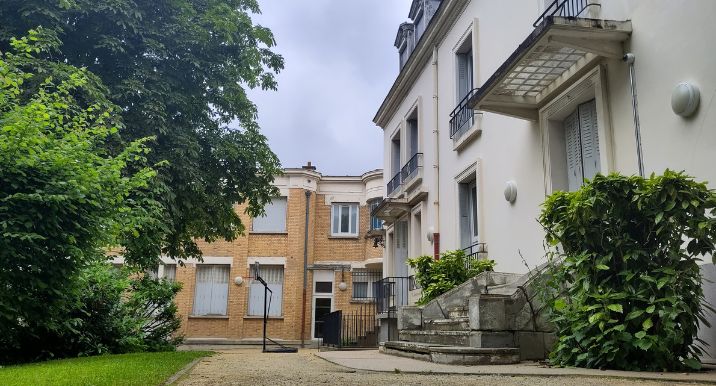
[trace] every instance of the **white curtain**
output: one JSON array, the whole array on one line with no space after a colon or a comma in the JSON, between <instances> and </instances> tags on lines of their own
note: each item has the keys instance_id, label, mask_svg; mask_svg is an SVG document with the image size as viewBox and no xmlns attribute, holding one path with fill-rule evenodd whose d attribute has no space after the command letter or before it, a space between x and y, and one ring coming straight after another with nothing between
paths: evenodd
<instances>
[{"instance_id":1,"label":"white curtain","mask_svg":"<svg viewBox=\"0 0 716 386\"><path fill-rule=\"evenodd\" d=\"M228 298L229 265L206 265L198 264L196 270L196 284L193 310L192 315L226 315Z\"/></svg>"},{"instance_id":2,"label":"white curtain","mask_svg":"<svg viewBox=\"0 0 716 386\"><path fill-rule=\"evenodd\" d=\"M269 289L274 293L267 293L271 301L270 307L268 312L268 316L282 316L282 310L283 287L284 277L284 265L260 265L260 275L267 283ZM249 300L248 315L255 316L263 316L264 310L264 286L259 282L252 279L249 291ZM251 278L255 278L255 272L253 264L251 267Z\"/></svg>"}]
</instances>

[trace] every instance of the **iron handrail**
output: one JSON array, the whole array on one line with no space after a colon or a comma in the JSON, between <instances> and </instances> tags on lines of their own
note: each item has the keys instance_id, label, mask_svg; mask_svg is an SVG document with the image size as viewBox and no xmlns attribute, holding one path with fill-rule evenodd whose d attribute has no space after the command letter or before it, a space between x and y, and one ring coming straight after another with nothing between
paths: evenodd
<instances>
[{"instance_id":1,"label":"iron handrail","mask_svg":"<svg viewBox=\"0 0 716 386\"><path fill-rule=\"evenodd\" d=\"M423 153L415 153L408 161L401 170L402 176L402 182L408 181L411 176L418 168L422 166L420 161L422 157Z\"/></svg>"},{"instance_id":2,"label":"iron handrail","mask_svg":"<svg viewBox=\"0 0 716 386\"><path fill-rule=\"evenodd\" d=\"M475 113L473 109L469 107L468 103L471 97L475 95L479 90L479 88L473 88L463 97L455 108L450 112L450 138L452 139L455 135L463 126L467 122L473 118Z\"/></svg>"},{"instance_id":3,"label":"iron handrail","mask_svg":"<svg viewBox=\"0 0 716 386\"><path fill-rule=\"evenodd\" d=\"M487 253L486 243L482 242L479 242L462 249L465 253L464 261L466 266L464 267L469 268L473 261L479 260L479 253Z\"/></svg>"},{"instance_id":4,"label":"iron handrail","mask_svg":"<svg viewBox=\"0 0 716 386\"><path fill-rule=\"evenodd\" d=\"M543 22L548 17L558 16L567 17L577 17L589 7L592 6L597 6L601 7L601 5L596 3L592 3L588 0L554 0L537 19L533 24L535 28Z\"/></svg>"}]
</instances>

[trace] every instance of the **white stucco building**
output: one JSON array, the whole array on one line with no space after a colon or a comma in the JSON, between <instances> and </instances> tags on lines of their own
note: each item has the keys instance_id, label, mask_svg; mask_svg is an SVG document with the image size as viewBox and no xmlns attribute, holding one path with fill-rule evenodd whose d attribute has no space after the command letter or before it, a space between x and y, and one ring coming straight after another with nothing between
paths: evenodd
<instances>
[{"instance_id":1,"label":"white stucco building","mask_svg":"<svg viewBox=\"0 0 716 386\"><path fill-rule=\"evenodd\" d=\"M522 0L518 1L466 0L414 0L409 14L413 24L401 24L395 43L399 51L400 73L373 120L384 132L384 176L388 194L376 211L386 222L384 270L385 276L409 276L406 258L463 248L469 253L484 253L497 262L497 271L521 273L544 262L543 233L536 220L545 197L554 191L578 189L583 179L614 171L627 174L646 174L681 169L716 188L715 154L716 142L716 52L714 48L716 2L708 0ZM703 329L700 337L711 343L710 357L716 357L716 330ZM676 102L682 105L671 108L675 87L687 82ZM716 293L712 284L705 287L707 298L714 305ZM697 104L692 114L676 114L687 103ZM688 99L689 86L698 91L701 100ZM713 264L706 264L703 271L715 277ZM506 200L506 189L512 191L512 201Z\"/></svg>"}]
</instances>

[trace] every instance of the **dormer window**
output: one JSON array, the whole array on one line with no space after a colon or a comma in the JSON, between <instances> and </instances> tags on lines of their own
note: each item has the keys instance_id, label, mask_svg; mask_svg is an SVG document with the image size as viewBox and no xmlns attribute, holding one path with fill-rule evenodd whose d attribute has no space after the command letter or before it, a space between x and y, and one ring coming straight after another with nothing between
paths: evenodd
<instances>
[{"instance_id":1,"label":"dormer window","mask_svg":"<svg viewBox=\"0 0 716 386\"><path fill-rule=\"evenodd\" d=\"M441 2L440 0L413 0L408 17L413 20L414 28L414 39L417 44L425 31L431 19L437 10Z\"/></svg>"},{"instance_id":2,"label":"dormer window","mask_svg":"<svg viewBox=\"0 0 716 386\"><path fill-rule=\"evenodd\" d=\"M398 31L394 45L399 51L399 67L401 70L407 62L410 57L414 48L415 41L414 40L414 24L405 22L401 24Z\"/></svg>"}]
</instances>

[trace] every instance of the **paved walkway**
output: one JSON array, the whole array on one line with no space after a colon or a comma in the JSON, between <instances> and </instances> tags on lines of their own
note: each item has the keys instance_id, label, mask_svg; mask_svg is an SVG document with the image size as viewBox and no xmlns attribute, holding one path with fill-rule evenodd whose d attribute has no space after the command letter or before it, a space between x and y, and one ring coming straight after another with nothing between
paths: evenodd
<instances>
[{"instance_id":1,"label":"paved walkway","mask_svg":"<svg viewBox=\"0 0 716 386\"><path fill-rule=\"evenodd\" d=\"M363 350L359 351L330 351L320 352L315 355L335 364L349 368L359 370L382 372L421 373L436 374L440 373L451 374L529 376L546 376L550 377L565 376L606 377L616 379L635 379L650 380L662 382L693 382L716 383L716 368L710 367L706 372L692 373L669 373L637 372L608 370L604 371L599 370L572 368L555 368L544 366L534 362L526 362L516 365L499 365L467 366L449 365L441 364L383 354L375 350Z\"/></svg>"},{"instance_id":2,"label":"paved walkway","mask_svg":"<svg viewBox=\"0 0 716 386\"><path fill-rule=\"evenodd\" d=\"M522 374L506 371L510 368L519 369L527 368L540 371L537 365L499 366L503 372L471 374L469 370L475 371L476 367L448 366L440 372L430 363L383 355L375 351L329 352L318 352L314 349L302 349L296 354L262 353L259 347L232 349L224 347L213 347L217 353L200 361L176 382L180 385L255 385L313 385L328 384L344 386L355 385L400 385L453 386L474 385L564 386L572 385L587 386L661 386L674 385L673 381L666 378L654 380L642 380L623 378L604 378L604 372L583 373L579 371L572 373L568 370L557 370L551 369L552 373L532 373L526 371ZM692 374L680 376L681 385L695 385L705 382ZM716 383L716 379L712 374L707 381ZM481 371L485 372L494 367L480 367ZM553 372L558 372L563 376L555 377ZM450 374L440 374L448 370Z\"/></svg>"}]
</instances>

